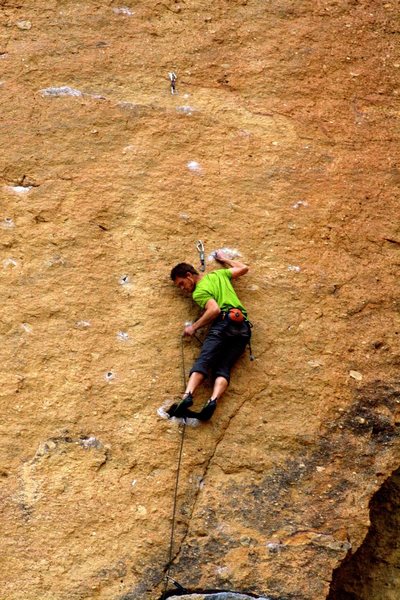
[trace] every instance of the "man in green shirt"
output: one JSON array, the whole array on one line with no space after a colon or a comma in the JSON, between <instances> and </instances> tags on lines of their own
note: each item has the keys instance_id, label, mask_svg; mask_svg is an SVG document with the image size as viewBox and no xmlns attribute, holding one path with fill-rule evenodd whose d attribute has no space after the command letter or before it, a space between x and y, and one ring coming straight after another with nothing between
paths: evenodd
<instances>
[{"instance_id":1,"label":"man in green shirt","mask_svg":"<svg viewBox=\"0 0 400 600\"><path fill-rule=\"evenodd\" d=\"M184 395L180 403L174 403L166 412L169 417L194 417L204 421L210 419L215 410L218 401L229 385L231 368L244 351L251 337L251 332L246 310L236 294L231 281L247 273L249 269L245 264L230 259L219 250L214 258L226 268L203 274L198 273L194 267L187 263L180 263L171 270L171 277L175 285L185 292L191 293L194 300L204 311L194 323L185 326L184 335L193 336L199 328L209 325L209 330L202 346L200 355L193 365ZM211 397L199 413L194 412L188 409L193 403L193 393L207 376L210 370L212 372L214 383Z\"/></svg>"}]
</instances>

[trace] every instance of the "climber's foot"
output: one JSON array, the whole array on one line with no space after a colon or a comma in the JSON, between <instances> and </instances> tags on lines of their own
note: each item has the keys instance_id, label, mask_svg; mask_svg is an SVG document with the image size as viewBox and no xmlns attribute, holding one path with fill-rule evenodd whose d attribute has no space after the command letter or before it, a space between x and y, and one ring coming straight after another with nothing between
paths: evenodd
<instances>
[{"instance_id":1,"label":"climber's foot","mask_svg":"<svg viewBox=\"0 0 400 600\"><path fill-rule=\"evenodd\" d=\"M202 421L207 421L211 418L215 411L217 404L217 400L212 398L207 401L207 402L202 409L198 414L197 418Z\"/></svg>"}]
</instances>

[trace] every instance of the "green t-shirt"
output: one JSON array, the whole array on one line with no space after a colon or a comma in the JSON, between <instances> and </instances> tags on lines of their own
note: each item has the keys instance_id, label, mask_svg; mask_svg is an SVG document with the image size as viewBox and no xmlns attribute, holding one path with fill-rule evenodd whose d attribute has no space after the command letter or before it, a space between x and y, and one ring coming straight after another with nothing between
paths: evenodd
<instances>
[{"instance_id":1,"label":"green t-shirt","mask_svg":"<svg viewBox=\"0 0 400 600\"><path fill-rule=\"evenodd\" d=\"M192 295L195 302L202 308L204 308L209 299L214 299L222 311L231 307L239 308L247 315L246 311L241 303L232 285L231 280L232 275L230 269L219 269L206 275L198 282Z\"/></svg>"}]
</instances>

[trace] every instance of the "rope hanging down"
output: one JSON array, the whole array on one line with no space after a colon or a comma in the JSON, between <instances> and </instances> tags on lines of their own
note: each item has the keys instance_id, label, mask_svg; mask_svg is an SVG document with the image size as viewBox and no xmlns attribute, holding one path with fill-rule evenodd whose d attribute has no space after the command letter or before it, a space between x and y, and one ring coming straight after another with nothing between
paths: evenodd
<instances>
[{"instance_id":1,"label":"rope hanging down","mask_svg":"<svg viewBox=\"0 0 400 600\"><path fill-rule=\"evenodd\" d=\"M169 556L168 561L165 573L165 583L164 592L162 597L164 598L167 590L169 579L173 582L178 589L184 589L176 581L169 576L171 565L173 558L173 548L175 528L176 515L177 499L179 479L182 455L184 439L186 430L186 423L184 423L182 427L181 439L176 476L174 496L172 516L171 537L170 536Z\"/></svg>"},{"instance_id":2,"label":"rope hanging down","mask_svg":"<svg viewBox=\"0 0 400 600\"><path fill-rule=\"evenodd\" d=\"M184 418L181 433L181 441L179 451L176 475L174 495L172 515L172 520L170 540L168 562L165 571L165 583L162 598L166 598L166 594L168 586L168 582L170 581L174 584L176 588L181 590L186 591L180 584L171 577L169 575L170 570L173 558L173 550L175 527L178 490L181 465L184 441L186 430L186 421ZM184 339L181 335L181 355L182 373L183 387L186 388L186 378L184 354Z\"/></svg>"}]
</instances>

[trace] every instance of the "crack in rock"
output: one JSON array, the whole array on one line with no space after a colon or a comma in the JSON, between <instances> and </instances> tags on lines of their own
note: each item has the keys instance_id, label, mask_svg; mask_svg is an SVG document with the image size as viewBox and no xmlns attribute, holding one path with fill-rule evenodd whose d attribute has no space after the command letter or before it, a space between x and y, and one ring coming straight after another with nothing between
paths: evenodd
<instances>
[{"instance_id":1,"label":"crack in rock","mask_svg":"<svg viewBox=\"0 0 400 600\"><path fill-rule=\"evenodd\" d=\"M219 446L224 439L231 424L246 403L267 389L268 385L263 387L250 396L245 398L231 415L228 420L225 427L222 430L215 444L214 449L207 460L200 481L204 482ZM192 518L195 512L202 486L199 486L195 494L187 521L186 528L178 547L171 560L171 565L178 559L185 543L190 530L190 526Z\"/></svg>"}]
</instances>

